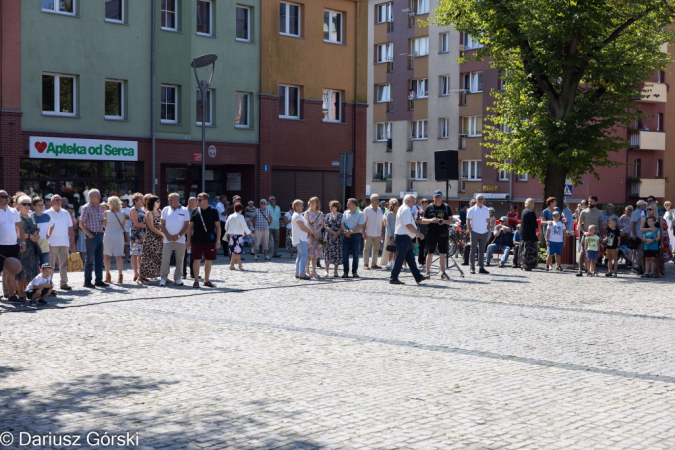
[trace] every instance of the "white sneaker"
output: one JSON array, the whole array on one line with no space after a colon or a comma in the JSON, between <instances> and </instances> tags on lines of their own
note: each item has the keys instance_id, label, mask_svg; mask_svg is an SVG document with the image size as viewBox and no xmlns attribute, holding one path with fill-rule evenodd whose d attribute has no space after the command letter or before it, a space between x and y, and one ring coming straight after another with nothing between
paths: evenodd
<instances>
[{"instance_id":1,"label":"white sneaker","mask_svg":"<svg viewBox=\"0 0 675 450\"><path fill-rule=\"evenodd\" d=\"M259 259L257 255L255 255L254 258L254 260L258 260Z\"/></svg>"},{"instance_id":2,"label":"white sneaker","mask_svg":"<svg viewBox=\"0 0 675 450\"><path fill-rule=\"evenodd\" d=\"M178 286L183 286L184 284L183 280L181 279L176 279L174 282L175 285Z\"/></svg>"},{"instance_id":3,"label":"white sneaker","mask_svg":"<svg viewBox=\"0 0 675 450\"><path fill-rule=\"evenodd\" d=\"M265 256L265 260L270 260L271 258L269 256Z\"/></svg>"},{"instance_id":4,"label":"white sneaker","mask_svg":"<svg viewBox=\"0 0 675 450\"><path fill-rule=\"evenodd\" d=\"M160 286L166 286L167 283L165 279L161 279L159 285Z\"/></svg>"}]
</instances>

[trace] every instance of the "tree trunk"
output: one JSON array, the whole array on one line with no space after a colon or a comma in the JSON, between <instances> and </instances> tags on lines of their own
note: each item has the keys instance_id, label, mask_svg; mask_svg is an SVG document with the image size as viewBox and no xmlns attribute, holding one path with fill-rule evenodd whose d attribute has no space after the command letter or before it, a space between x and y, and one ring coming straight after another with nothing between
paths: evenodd
<instances>
[{"instance_id":1,"label":"tree trunk","mask_svg":"<svg viewBox=\"0 0 675 450\"><path fill-rule=\"evenodd\" d=\"M565 200L564 193L565 183L568 171L566 167L553 164L548 164L546 170L546 176L544 190L544 201L550 197L555 197L557 200L559 208Z\"/></svg>"}]
</instances>

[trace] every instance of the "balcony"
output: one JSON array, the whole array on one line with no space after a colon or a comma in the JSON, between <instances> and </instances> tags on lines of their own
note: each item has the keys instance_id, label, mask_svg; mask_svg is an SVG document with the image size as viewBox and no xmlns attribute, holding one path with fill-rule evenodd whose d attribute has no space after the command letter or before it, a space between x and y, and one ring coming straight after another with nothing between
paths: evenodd
<instances>
[{"instance_id":1,"label":"balcony","mask_svg":"<svg viewBox=\"0 0 675 450\"><path fill-rule=\"evenodd\" d=\"M659 178L647 179L643 178L639 185L639 196L642 198L646 198L651 195L652 195L658 198L661 198L665 197L665 179Z\"/></svg>"},{"instance_id":2,"label":"balcony","mask_svg":"<svg viewBox=\"0 0 675 450\"><path fill-rule=\"evenodd\" d=\"M630 145L631 149L642 150L665 150L666 138L665 132L657 131L649 131L642 130L630 132Z\"/></svg>"},{"instance_id":3,"label":"balcony","mask_svg":"<svg viewBox=\"0 0 675 450\"><path fill-rule=\"evenodd\" d=\"M637 100L641 102L654 103L665 103L667 99L667 87L666 83L650 82L645 84L642 91L642 97Z\"/></svg>"}]
</instances>

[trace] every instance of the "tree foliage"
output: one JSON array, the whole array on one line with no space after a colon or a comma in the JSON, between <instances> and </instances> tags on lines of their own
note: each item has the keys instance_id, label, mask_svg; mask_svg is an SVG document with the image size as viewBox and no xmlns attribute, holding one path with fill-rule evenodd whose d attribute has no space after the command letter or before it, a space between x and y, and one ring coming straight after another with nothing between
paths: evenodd
<instances>
[{"instance_id":1,"label":"tree foliage","mask_svg":"<svg viewBox=\"0 0 675 450\"><path fill-rule=\"evenodd\" d=\"M616 134L617 127L628 126L631 121L641 119L633 100L645 95L644 81L657 70L664 70L670 64L670 56L660 50L662 43L673 41L673 33L669 26L675 17L673 0L442 0L430 22L440 25L450 25L480 41L483 46L470 59L490 58L492 67L500 70L506 89L491 92L496 101L489 110L492 115L484 121L484 145L490 149L490 165L519 173L528 173L545 184L545 194L562 198L566 177L579 184L583 175L591 173L598 177L596 168L621 164L610 160L611 154L629 146L626 139ZM500 124L510 128L509 132L500 131Z\"/></svg>"}]
</instances>

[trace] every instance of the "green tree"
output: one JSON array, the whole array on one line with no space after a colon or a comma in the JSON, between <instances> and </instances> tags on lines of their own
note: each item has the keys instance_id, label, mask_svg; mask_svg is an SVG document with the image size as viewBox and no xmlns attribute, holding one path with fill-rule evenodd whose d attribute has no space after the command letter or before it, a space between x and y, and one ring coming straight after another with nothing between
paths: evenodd
<instances>
[{"instance_id":1,"label":"green tree","mask_svg":"<svg viewBox=\"0 0 675 450\"><path fill-rule=\"evenodd\" d=\"M464 57L461 61L490 59L491 67L498 69L505 84L504 90L491 92L494 102L484 126L484 146L490 149L489 166L529 174L544 183L544 197L552 196L562 199L566 177L579 184L583 175L591 172L598 179L597 167L622 165L610 159L612 155L630 144L615 131L642 117L632 101L650 93L643 82L657 70L664 70L670 64L670 55L659 50L663 43L673 41L671 25L675 16L674 0L442 0L430 23L450 25L484 44L471 58ZM511 131L500 131L500 124L507 126Z\"/></svg>"}]
</instances>

